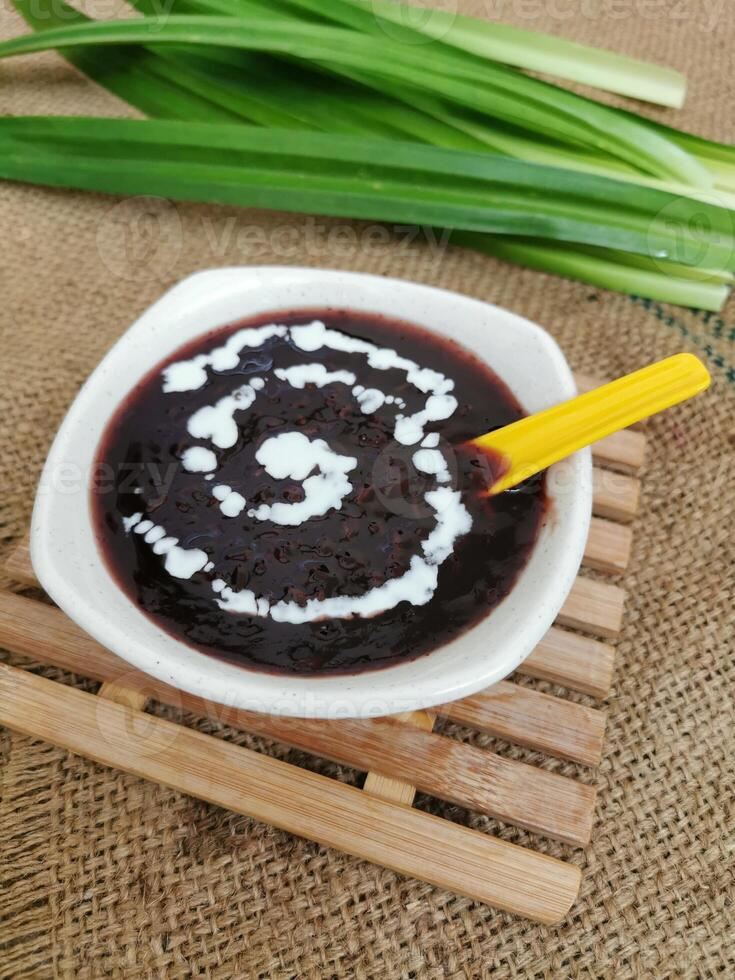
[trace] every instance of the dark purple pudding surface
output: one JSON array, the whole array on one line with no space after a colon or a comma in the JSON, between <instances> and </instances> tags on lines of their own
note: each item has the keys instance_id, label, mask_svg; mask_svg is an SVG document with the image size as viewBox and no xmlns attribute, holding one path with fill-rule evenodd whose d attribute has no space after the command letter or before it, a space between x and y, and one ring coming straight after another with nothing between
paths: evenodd
<instances>
[{"instance_id":1,"label":"dark purple pudding surface","mask_svg":"<svg viewBox=\"0 0 735 980\"><path fill-rule=\"evenodd\" d=\"M161 628L196 649L248 668L288 674L326 674L369 670L416 658L446 643L481 620L508 594L533 548L546 509L543 475L493 498L484 495L497 463L461 446L465 440L521 418L524 412L508 389L485 364L457 344L408 323L338 308L274 313L207 332L155 367L118 407L101 440L91 495L93 518L103 558L122 590ZM327 445L327 462L307 473L281 477L279 467L296 464L282 456L295 441L289 432L305 437L297 445ZM291 525L279 523L278 514L303 514L309 476L319 495L325 487L341 487L339 504ZM279 324L286 332L231 351L227 365L206 360L239 330ZM316 319L349 340L330 343L350 347L356 337L384 353L379 355L314 345L313 330L297 331ZM324 476L334 458L349 460L349 470L335 477ZM384 351L405 359L403 367L386 366ZM429 370L410 382L406 362ZM247 394L240 404L227 401L240 388ZM420 442L410 443L414 424L422 426ZM184 387L198 371L200 386ZM200 469L210 458L217 468ZM185 367L163 374L174 363Z\"/></svg>"}]
</instances>

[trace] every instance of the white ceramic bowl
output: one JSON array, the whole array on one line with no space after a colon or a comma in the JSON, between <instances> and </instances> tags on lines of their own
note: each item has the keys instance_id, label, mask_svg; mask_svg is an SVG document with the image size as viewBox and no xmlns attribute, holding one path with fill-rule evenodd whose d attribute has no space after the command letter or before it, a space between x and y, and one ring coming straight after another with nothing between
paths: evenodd
<instances>
[{"instance_id":1,"label":"white ceramic bowl","mask_svg":"<svg viewBox=\"0 0 735 980\"><path fill-rule=\"evenodd\" d=\"M576 394L572 374L556 343L539 326L497 307L453 293L403 281L345 272L271 267L215 269L193 275L174 287L140 317L112 348L81 389L60 428L43 471L32 519L31 551L34 568L45 590L70 617L101 643L138 668L180 688L213 701L258 711L309 717L373 716L430 706L473 693L509 675L531 651L554 620L575 578L582 556L591 510L591 464L588 450L552 467L547 478L551 504L532 555L508 596L483 620L448 644L411 662L357 675L307 678L268 674L241 668L198 652L163 631L122 592L107 569L95 542L89 504L89 479L100 437L118 404L150 368L196 336L222 324L267 312L335 306L378 313L412 322L455 339L487 362L505 382L529 413L544 408Z\"/></svg>"}]
</instances>

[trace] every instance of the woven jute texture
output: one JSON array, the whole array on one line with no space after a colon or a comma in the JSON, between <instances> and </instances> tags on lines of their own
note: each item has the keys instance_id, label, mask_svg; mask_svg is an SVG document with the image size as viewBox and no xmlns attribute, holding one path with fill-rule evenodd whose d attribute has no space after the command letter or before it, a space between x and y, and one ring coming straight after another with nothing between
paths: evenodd
<instances>
[{"instance_id":1,"label":"woven jute texture","mask_svg":"<svg viewBox=\"0 0 735 980\"><path fill-rule=\"evenodd\" d=\"M121 331L168 286L197 269L227 264L278 263L353 269L435 284L500 304L536 320L557 337L575 368L614 376L676 351L692 350L705 359L715 379L708 394L649 423L650 446L638 519L604 758L594 779L600 790L593 844L576 852L424 798L418 804L450 818L575 861L585 870L581 895L570 916L556 928L540 927L295 838L149 783L111 771L30 738L5 733L2 744L0 974L4 977L360 977L682 977L735 975L733 928L733 800L735 745L733 645L733 486L735 482L735 305L720 318L642 302L511 267L396 229L388 241L377 228L354 223L3 185L0 309L2 328L0 526L4 551L24 532L38 472L56 427L82 381ZM688 105L675 120L712 138L732 139L735 92L731 55L735 34L729 0L494 0L474 10L674 65L692 80ZM77 75L54 54L0 64L0 108L3 112L129 114L130 110ZM357 783L359 775L188 717L186 723ZM572 775L575 769L478 737L477 742ZM3 35L24 31L21 20L4 10ZM37 665L35 669L94 691L93 685ZM98 5L108 17L120 3Z\"/></svg>"}]
</instances>

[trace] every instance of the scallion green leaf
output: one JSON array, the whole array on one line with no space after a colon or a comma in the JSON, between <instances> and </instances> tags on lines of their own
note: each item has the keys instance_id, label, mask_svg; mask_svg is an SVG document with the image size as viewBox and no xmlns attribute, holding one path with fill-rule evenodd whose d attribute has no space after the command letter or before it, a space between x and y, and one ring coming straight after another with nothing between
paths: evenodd
<instances>
[{"instance_id":1,"label":"scallion green leaf","mask_svg":"<svg viewBox=\"0 0 735 980\"><path fill-rule=\"evenodd\" d=\"M622 254L616 253L607 256L578 248L560 248L557 244L488 235L471 235L457 233L451 237L453 242L504 260L548 273L578 280L599 287L664 302L713 311L721 310L730 293L728 285L719 281L716 275L708 281L698 281L689 277L676 277L663 263L658 267L638 268L625 262Z\"/></svg>"},{"instance_id":2,"label":"scallion green leaf","mask_svg":"<svg viewBox=\"0 0 735 980\"><path fill-rule=\"evenodd\" d=\"M731 239L725 234L731 220L730 212L703 203L678 199L655 190L485 154L445 150L420 144L390 141L390 160L386 161L386 141L333 134L302 132L295 141L292 132L236 125L49 117L0 119L0 177L128 194L150 193L188 199L449 227L466 230L523 235L616 248L662 257L678 257L684 244L690 243L693 256L704 250L708 264L729 268L735 261ZM708 229L693 233L689 217L706 215ZM674 200L677 208L675 228L666 218L666 206Z\"/></svg>"},{"instance_id":3,"label":"scallion green leaf","mask_svg":"<svg viewBox=\"0 0 735 980\"><path fill-rule=\"evenodd\" d=\"M686 80L682 74L672 69L546 34L452 12L411 6L389 0L346 0L369 8L376 15L404 26L408 23L416 31L463 50L513 66L588 85L602 90L678 109L683 105L686 93Z\"/></svg>"},{"instance_id":4,"label":"scallion green leaf","mask_svg":"<svg viewBox=\"0 0 735 980\"><path fill-rule=\"evenodd\" d=\"M377 78L386 77L438 95L569 143L605 150L653 175L706 187L712 184L711 174L688 154L654 131L605 107L513 71L490 64L458 66L434 57L431 72L427 72L421 54L408 46L386 40L378 43L371 37L351 31L296 22L271 24L262 20L215 17L171 16L163 22L156 18L74 25L0 43L0 57L60 47L101 44L200 44L263 51L365 72Z\"/></svg>"}]
</instances>

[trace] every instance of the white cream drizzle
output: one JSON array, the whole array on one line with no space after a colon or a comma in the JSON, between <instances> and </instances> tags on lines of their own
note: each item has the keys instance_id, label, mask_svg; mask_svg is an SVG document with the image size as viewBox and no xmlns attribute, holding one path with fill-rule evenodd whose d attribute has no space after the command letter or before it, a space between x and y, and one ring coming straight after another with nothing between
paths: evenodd
<instances>
[{"instance_id":1,"label":"white cream drizzle","mask_svg":"<svg viewBox=\"0 0 735 980\"><path fill-rule=\"evenodd\" d=\"M377 389L363 389L358 392L353 387L353 396L354 394L361 410L365 414L372 414L378 410L387 400L386 394Z\"/></svg>"},{"instance_id":2,"label":"white cream drizzle","mask_svg":"<svg viewBox=\"0 0 735 980\"><path fill-rule=\"evenodd\" d=\"M212 492L213 496L220 502L220 509L224 516L229 517L238 517L246 505L246 499L238 492L234 490L228 485L219 484L213 487Z\"/></svg>"},{"instance_id":3,"label":"white cream drizzle","mask_svg":"<svg viewBox=\"0 0 735 980\"><path fill-rule=\"evenodd\" d=\"M313 384L320 388L326 384L338 382L348 385L353 385L356 379L354 373L344 370L338 370L331 373L322 363L310 363L312 364L297 365L282 369L275 369L274 374L281 380L287 381L294 388L303 389L306 384Z\"/></svg>"},{"instance_id":4,"label":"white cream drizzle","mask_svg":"<svg viewBox=\"0 0 735 980\"><path fill-rule=\"evenodd\" d=\"M207 354L200 354L188 360L173 363L163 370L163 392L182 392L201 388L207 381L207 366L218 372L236 369L239 363L240 355L243 349L259 347L272 337L285 337L287 330L286 326L266 325L255 328L243 328L228 338L224 345L215 348Z\"/></svg>"},{"instance_id":5,"label":"white cream drizzle","mask_svg":"<svg viewBox=\"0 0 735 980\"><path fill-rule=\"evenodd\" d=\"M404 601L421 606L430 600L437 586L439 566L452 554L456 540L471 529L472 521L459 493L444 485L452 480L436 432L425 433L426 424L447 420L457 408L453 381L433 369L423 368L389 348L383 348L326 327L321 321L288 327L274 324L236 331L221 347L172 364L163 370L163 392L181 392L199 389L208 381L208 368L218 372L237 369L243 349L259 347L273 337L286 339L305 354L326 348L346 353L364 355L371 369L403 371L407 382L427 397L423 409L406 417L404 399L358 383L354 373L346 370L329 371L323 363L306 363L273 370L277 378L300 390L310 383L320 388L333 383L348 385L362 413L370 415L386 405L395 407L394 438L404 446L420 445L412 457L415 469L436 479L438 486L424 495L435 516L436 525L422 544L422 554L413 556L407 572L359 595L308 599L304 606L284 599L274 603L248 589L235 591L220 577L210 583L219 608L231 612L272 618L276 621L296 624L328 618L372 617ZM292 503L276 502L249 509L247 515L254 519L294 527L339 508L353 488L346 475L357 466L357 458L338 454L324 440L307 438L302 432L285 432L265 439L254 456L274 480L290 479L302 482L304 500ZM239 433L235 412L249 410L266 381L255 376L212 405L200 408L187 420L188 435L227 450L236 444ZM203 550L183 548L159 526L137 513L123 520L126 532L141 533L156 555L165 555L165 570L174 577L189 578L198 571L213 571L213 564ZM211 480L218 465L215 453L205 446L194 446L181 454L184 467ZM246 505L245 498L226 484L215 484L211 491L225 517L239 517Z\"/></svg>"},{"instance_id":6,"label":"white cream drizzle","mask_svg":"<svg viewBox=\"0 0 735 980\"><path fill-rule=\"evenodd\" d=\"M217 469L217 457L213 451L201 446L194 446L186 449L183 453L181 458L183 467L189 472L210 472Z\"/></svg>"},{"instance_id":7,"label":"white cream drizzle","mask_svg":"<svg viewBox=\"0 0 735 980\"><path fill-rule=\"evenodd\" d=\"M314 517L324 515L331 509L339 510L343 500L352 489L352 484L346 479L346 474L357 466L357 458L340 455L333 451L323 439L310 440L302 432L287 432L269 438L261 445L256 453L256 459L275 480L290 479L302 482L305 497L302 501L290 503L278 502L269 505L264 504L247 512L249 516L261 521L269 520L276 524L290 526L297 526ZM320 472L314 475L309 475L315 468Z\"/></svg>"},{"instance_id":8,"label":"white cream drizzle","mask_svg":"<svg viewBox=\"0 0 735 980\"><path fill-rule=\"evenodd\" d=\"M452 553L454 542L458 536L470 532L472 519L461 501L459 492L442 488L426 493L425 498L435 511L437 524L422 545L423 555L412 557L408 571L357 597L339 596L323 599L309 599L304 606L283 600L270 607L270 615L276 621L298 624L328 618L371 617L394 607L404 600L414 605L423 605L430 601L437 586L439 565ZM227 609L227 597L223 592L219 607Z\"/></svg>"},{"instance_id":9,"label":"white cream drizzle","mask_svg":"<svg viewBox=\"0 0 735 980\"><path fill-rule=\"evenodd\" d=\"M213 406L204 406L191 416L187 424L187 430L192 437L211 440L213 444L223 449L230 448L236 443L238 436L238 426L234 419L234 413L239 410L247 410L254 403L258 391L265 387L263 379L256 377L248 383L236 388L232 394L221 399Z\"/></svg>"},{"instance_id":10,"label":"white cream drizzle","mask_svg":"<svg viewBox=\"0 0 735 980\"><path fill-rule=\"evenodd\" d=\"M165 528L148 519L142 520L142 513L136 513L128 517L124 517L123 522L126 532L132 531L137 534L143 535L146 542L153 545L152 549L155 554L165 556L164 566L166 571L173 577L187 579L197 572L202 570L208 562L208 555L202 549L187 549L178 545L178 538L166 536Z\"/></svg>"},{"instance_id":11,"label":"white cream drizzle","mask_svg":"<svg viewBox=\"0 0 735 980\"><path fill-rule=\"evenodd\" d=\"M138 512L132 515L122 518L124 528L127 534L142 518L142 513Z\"/></svg>"},{"instance_id":12,"label":"white cream drizzle","mask_svg":"<svg viewBox=\"0 0 735 980\"><path fill-rule=\"evenodd\" d=\"M442 453L437 449L422 448L413 454L412 460L416 469L427 474L436 476L443 475L446 471L446 462Z\"/></svg>"}]
</instances>

